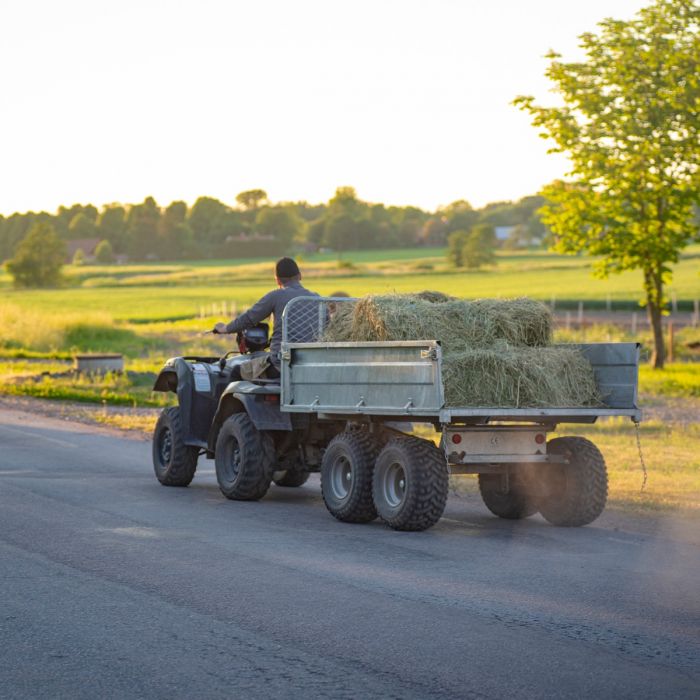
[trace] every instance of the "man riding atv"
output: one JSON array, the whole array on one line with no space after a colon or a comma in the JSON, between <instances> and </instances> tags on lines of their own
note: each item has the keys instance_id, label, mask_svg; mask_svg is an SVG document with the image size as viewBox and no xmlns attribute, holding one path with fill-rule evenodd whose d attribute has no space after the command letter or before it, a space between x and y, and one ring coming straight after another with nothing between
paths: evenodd
<instances>
[{"instance_id":1,"label":"man riding atv","mask_svg":"<svg viewBox=\"0 0 700 700\"><path fill-rule=\"evenodd\" d=\"M285 307L291 299L302 296L319 296L300 285L302 277L298 264L291 258L283 257L276 262L275 276L278 288L266 294L248 310L235 319L226 324L222 322L216 324L212 332L219 334L236 333L252 328L271 315L274 317L274 327L270 345L270 365L266 371L266 376L271 379L280 377L280 353L282 338L282 314Z\"/></svg>"}]
</instances>

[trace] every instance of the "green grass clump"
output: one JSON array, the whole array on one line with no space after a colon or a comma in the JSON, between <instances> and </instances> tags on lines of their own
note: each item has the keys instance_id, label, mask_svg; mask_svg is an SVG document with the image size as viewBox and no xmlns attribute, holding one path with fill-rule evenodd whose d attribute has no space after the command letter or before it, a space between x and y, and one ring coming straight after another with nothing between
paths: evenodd
<instances>
[{"instance_id":1,"label":"green grass clump","mask_svg":"<svg viewBox=\"0 0 700 700\"><path fill-rule=\"evenodd\" d=\"M5 374L0 379L0 394L16 396L28 396L47 399L125 406L150 406L155 407L167 405L173 401L169 394L155 393L151 391L155 375L150 373L134 373L128 372L87 375L45 376L24 377L23 382Z\"/></svg>"},{"instance_id":2,"label":"green grass clump","mask_svg":"<svg viewBox=\"0 0 700 700\"><path fill-rule=\"evenodd\" d=\"M645 394L668 397L693 397L700 398L700 364L684 363L668 364L663 370L658 370L646 365L640 366L640 391Z\"/></svg>"}]
</instances>

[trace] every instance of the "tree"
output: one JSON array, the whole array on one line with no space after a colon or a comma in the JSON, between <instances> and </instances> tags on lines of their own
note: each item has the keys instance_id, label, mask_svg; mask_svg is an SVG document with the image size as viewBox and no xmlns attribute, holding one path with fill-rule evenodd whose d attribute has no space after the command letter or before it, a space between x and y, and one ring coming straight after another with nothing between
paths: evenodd
<instances>
[{"instance_id":1,"label":"tree","mask_svg":"<svg viewBox=\"0 0 700 700\"><path fill-rule=\"evenodd\" d=\"M492 264L495 260L494 250L496 241L494 228L487 224L479 224L468 234L461 251L462 264L469 269L477 269L483 265Z\"/></svg>"},{"instance_id":2,"label":"tree","mask_svg":"<svg viewBox=\"0 0 700 700\"><path fill-rule=\"evenodd\" d=\"M267 207L260 210L255 221L255 230L258 234L273 236L275 240L275 253L287 253L294 240L299 234L302 228L302 222L293 210L285 207Z\"/></svg>"},{"instance_id":3,"label":"tree","mask_svg":"<svg viewBox=\"0 0 700 700\"><path fill-rule=\"evenodd\" d=\"M142 204L132 206L128 212L126 233L127 249L129 255L137 259L143 259L148 256L156 253L158 246L158 228L160 216L160 210L153 197L147 197Z\"/></svg>"},{"instance_id":4,"label":"tree","mask_svg":"<svg viewBox=\"0 0 700 700\"><path fill-rule=\"evenodd\" d=\"M604 20L598 33L582 34L581 44L587 58L582 62L565 63L552 51L547 74L564 103L561 107L535 106L533 97L518 97L514 103L532 115L534 125L555 144L549 151L567 154L571 163L570 182L554 182L541 192L549 200L541 216L552 230L558 251L570 253L585 251L599 257L594 270L599 277L632 269L641 270L646 304L654 338L653 367L664 367L665 351L661 320L666 301L664 290L671 278L671 265L678 261L681 250L698 234L692 222L693 207L700 199L700 6L692 0L659 0L628 21Z\"/></svg>"},{"instance_id":5,"label":"tree","mask_svg":"<svg viewBox=\"0 0 700 700\"><path fill-rule=\"evenodd\" d=\"M236 197L236 202L247 210L251 210L259 208L261 204L267 201L268 196L264 189L253 189L239 193Z\"/></svg>"},{"instance_id":6,"label":"tree","mask_svg":"<svg viewBox=\"0 0 700 700\"><path fill-rule=\"evenodd\" d=\"M35 224L29 231L27 235L18 245L13 258L6 263L7 270L13 277L15 287L45 287L58 285L61 281L61 270L66 254L65 243L59 238L52 224L41 222Z\"/></svg>"},{"instance_id":7,"label":"tree","mask_svg":"<svg viewBox=\"0 0 700 700\"><path fill-rule=\"evenodd\" d=\"M124 207L118 204L112 204L105 207L98 219L97 223L98 235L103 239L109 241L114 251L121 252L126 252L126 211Z\"/></svg>"},{"instance_id":8,"label":"tree","mask_svg":"<svg viewBox=\"0 0 700 700\"><path fill-rule=\"evenodd\" d=\"M100 241L95 250L95 259L102 264L108 264L114 262L113 247L107 239Z\"/></svg>"},{"instance_id":9,"label":"tree","mask_svg":"<svg viewBox=\"0 0 700 700\"><path fill-rule=\"evenodd\" d=\"M82 266L85 262L85 253L82 248L77 248L73 256L72 264L76 266Z\"/></svg>"},{"instance_id":10,"label":"tree","mask_svg":"<svg viewBox=\"0 0 700 700\"><path fill-rule=\"evenodd\" d=\"M83 239L92 238L96 235L97 229L94 221L89 218L89 216L82 212L80 212L74 216L71 220L68 228L70 237L73 239Z\"/></svg>"},{"instance_id":11,"label":"tree","mask_svg":"<svg viewBox=\"0 0 700 700\"><path fill-rule=\"evenodd\" d=\"M469 231L457 230L449 234L448 239L448 249L447 256L449 261L457 267L463 267L463 250L469 238Z\"/></svg>"}]
</instances>

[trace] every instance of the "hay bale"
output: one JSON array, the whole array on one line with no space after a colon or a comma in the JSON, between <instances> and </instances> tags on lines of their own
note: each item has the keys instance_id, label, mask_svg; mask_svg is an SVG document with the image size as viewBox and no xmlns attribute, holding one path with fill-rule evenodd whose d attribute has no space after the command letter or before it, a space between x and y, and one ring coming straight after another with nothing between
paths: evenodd
<instances>
[{"instance_id":1,"label":"hay bale","mask_svg":"<svg viewBox=\"0 0 700 700\"><path fill-rule=\"evenodd\" d=\"M367 296L352 305L352 311L334 314L324 334L324 340L335 341L351 340L357 341L412 340L434 339L440 341L445 352L460 351L468 348L489 347L500 340L516 346L543 346L551 343L552 317L550 312L542 303L526 298L509 300L485 299L471 301L451 299L437 303L425 300L417 295L388 295L384 296Z\"/></svg>"},{"instance_id":2,"label":"hay bale","mask_svg":"<svg viewBox=\"0 0 700 700\"><path fill-rule=\"evenodd\" d=\"M423 290L423 291L416 293L415 296L420 299L433 303L444 303L444 302L456 300L456 297L450 296L438 291L430 290Z\"/></svg>"},{"instance_id":3,"label":"hay bale","mask_svg":"<svg viewBox=\"0 0 700 700\"><path fill-rule=\"evenodd\" d=\"M552 315L542 303L527 298L503 299L458 300L438 292L425 291L418 294L367 296L353 303L337 304L324 333L324 341L439 340L443 350L442 374L447 406L520 408L600 406L601 402L591 365L577 350L550 346L552 334Z\"/></svg>"},{"instance_id":4,"label":"hay bale","mask_svg":"<svg viewBox=\"0 0 700 700\"><path fill-rule=\"evenodd\" d=\"M445 354L442 367L442 374L445 391L445 405L456 407L497 407L502 408L571 407L601 406L601 400L591 365L581 353L574 349L557 347L515 348L502 345L487 349L470 349L459 353Z\"/></svg>"}]
</instances>

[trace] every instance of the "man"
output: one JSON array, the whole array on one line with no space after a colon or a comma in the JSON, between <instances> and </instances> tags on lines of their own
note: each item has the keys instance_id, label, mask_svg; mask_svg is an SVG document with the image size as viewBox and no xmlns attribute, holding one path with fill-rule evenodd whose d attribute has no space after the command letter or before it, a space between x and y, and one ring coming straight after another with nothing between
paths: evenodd
<instances>
[{"instance_id":1,"label":"man","mask_svg":"<svg viewBox=\"0 0 700 700\"><path fill-rule=\"evenodd\" d=\"M256 325L272 314L274 318L274 325L270 348L270 356L271 366L266 373L269 378L279 377L280 359L280 353L282 338L282 313L286 305L291 299L302 296L319 296L301 286L302 276L298 265L292 258L282 257L276 264L275 278L279 288L268 293L249 309L238 317L227 324L223 323L217 323L214 328L214 333L236 333Z\"/></svg>"}]
</instances>

